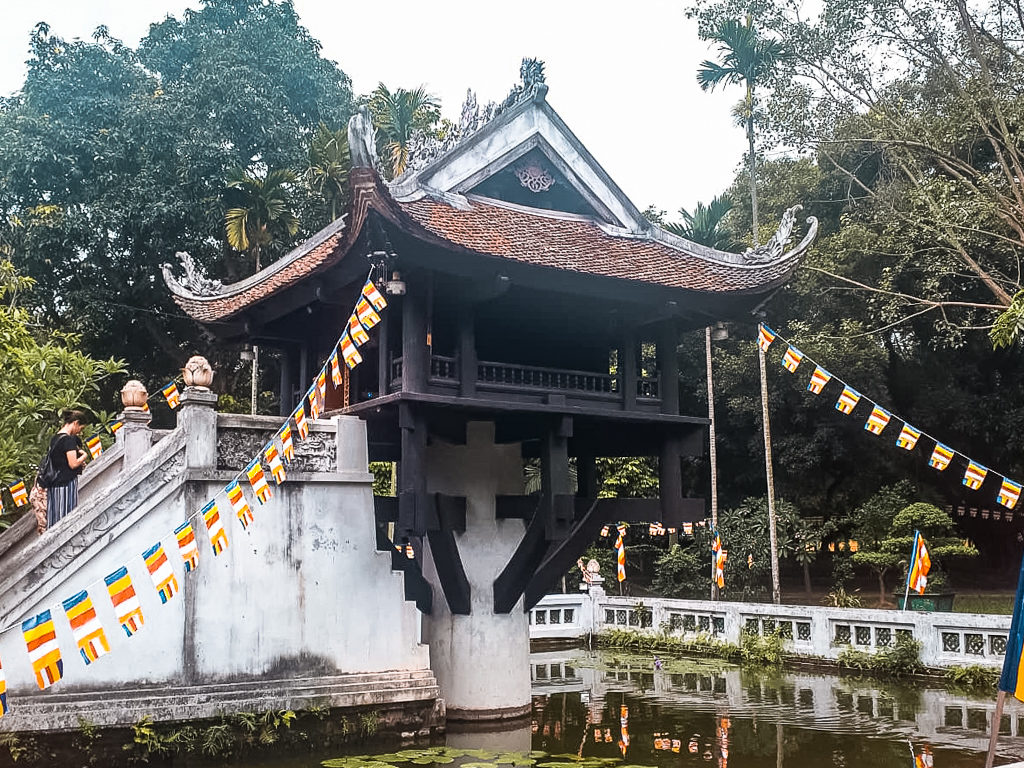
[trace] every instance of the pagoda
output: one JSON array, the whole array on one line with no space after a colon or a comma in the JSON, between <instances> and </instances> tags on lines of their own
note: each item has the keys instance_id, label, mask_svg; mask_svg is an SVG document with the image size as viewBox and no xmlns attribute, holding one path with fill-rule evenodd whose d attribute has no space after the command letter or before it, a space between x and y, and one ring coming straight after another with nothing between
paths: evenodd
<instances>
[{"instance_id":1,"label":"pagoda","mask_svg":"<svg viewBox=\"0 0 1024 768\"><path fill-rule=\"evenodd\" d=\"M467 112L446 143L418 146L411 169L389 183L378 172L373 128L366 112L356 113L347 128L352 159L349 202L344 215L279 260L242 281L223 286L204 279L187 262L185 279L165 267L165 279L178 305L220 339L279 351L281 415L290 415L343 332L369 273L389 304L359 350L362 359L336 387L328 381L325 412L366 420L369 460L398 462L396 496L375 498L379 548L406 562L407 591L424 613L424 637L452 716L497 717L520 714L529 703L526 612L575 562L606 524L643 521L675 526L705 518L704 500L683 497L682 460L702 453L707 418L680 412L677 348L682 333L750 313L789 278L817 232L813 217L802 240L790 246L799 205L788 211L770 243L744 253L723 252L681 238L646 220L546 101L547 85L534 81L485 119ZM597 458L650 455L659 459L659 498L598 498ZM523 468L528 465L539 472L539 491L526 494ZM475 663L488 668L472 674L462 668ZM409 544L412 560L394 551Z\"/></svg>"}]
</instances>

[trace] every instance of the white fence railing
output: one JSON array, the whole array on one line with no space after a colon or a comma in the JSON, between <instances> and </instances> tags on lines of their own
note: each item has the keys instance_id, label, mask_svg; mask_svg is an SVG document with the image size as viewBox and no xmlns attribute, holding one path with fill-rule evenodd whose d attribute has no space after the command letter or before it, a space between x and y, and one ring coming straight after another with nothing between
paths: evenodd
<instances>
[{"instance_id":1,"label":"white fence railing","mask_svg":"<svg viewBox=\"0 0 1024 768\"><path fill-rule=\"evenodd\" d=\"M704 635L737 644L743 631L764 635L777 631L793 653L835 659L845 647L870 652L892 646L900 635L912 637L922 643L921 661L934 668L958 665L1002 665L1011 617L999 615L833 608L818 606L679 600L656 598L640 599L608 596L597 589L592 593L546 595L530 612L530 634L532 640L576 639L608 629L628 629L646 632L663 632L685 639Z\"/></svg>"}]
</instances>

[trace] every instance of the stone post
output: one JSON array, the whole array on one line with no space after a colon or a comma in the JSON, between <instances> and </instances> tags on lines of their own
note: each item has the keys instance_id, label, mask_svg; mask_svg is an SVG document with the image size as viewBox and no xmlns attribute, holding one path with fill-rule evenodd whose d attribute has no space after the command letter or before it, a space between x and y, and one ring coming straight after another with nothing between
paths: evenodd
<instances>
[{"instance_id":1,"label":"stone post","mask_svg":"<svg viewBox=\"0 0 1024 768\"><path fill-rule=\"evenodd\" d=\"M142 409L148 399L148 393L144 385L139 380L129 380L120 393L124 409L121 418L124 426L115 439L123 445L124 452L123 467L127 468L136 464L152 445L152 438L149 425L152 417L151 411Z\"/></svg>"},{"instance_id":2,"label":"stone post","mask_svg":"<svg viewBox=\"0 0 1024 768\"><path fill-rule=\"evenodd\" d=\"M334 418L336 426L336 455L335 472L354 472L364 474L368 472L368 454L366 432L365 426L359 417L353 416L339 416Z\"/></svg>"},{"instance_id":3,"label":"stone post","mask_svg":"<svg viewBox=\"0 0 1024 768\"><path fill-rule=\"evenodd\" d=\"M218 399L217 395L205 387L186 386L181 396L177 419L178 427L184 430L186 443L185 456L186 466L190 468L215 468L217 461L217 415L215 407Z\"/></svg>"}]
</instances>

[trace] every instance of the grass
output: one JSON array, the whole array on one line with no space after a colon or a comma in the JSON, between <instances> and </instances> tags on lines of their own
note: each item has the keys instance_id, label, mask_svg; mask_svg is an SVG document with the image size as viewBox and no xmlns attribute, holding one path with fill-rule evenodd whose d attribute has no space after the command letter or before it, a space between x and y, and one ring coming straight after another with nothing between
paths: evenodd
<instances>
[{"instance_id":1,"label":"grass","mask_svg":"<svg viewBox=\"0 0 1024 768\"><path fill-rule=\"evenodd\" d=\"M1010 615L1013 611L1014 594L957 594L954 601L954 612L988 614Z\"/></svg>"}]
</instances>

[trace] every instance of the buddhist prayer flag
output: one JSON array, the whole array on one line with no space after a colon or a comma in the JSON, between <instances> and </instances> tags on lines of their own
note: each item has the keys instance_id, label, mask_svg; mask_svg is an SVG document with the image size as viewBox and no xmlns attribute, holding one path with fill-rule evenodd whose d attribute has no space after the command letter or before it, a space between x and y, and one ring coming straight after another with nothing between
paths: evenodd
<instances>
[{"instance_id":1,"label":"buddhist prayer flag","mask_svg":"<svg viewBox=\"0 0 1024 768\"><path fill-rule=\"evenodd\" d=\"M0 666L0 717L4 716L8 710L6 694L6 681L2 666Z\"/></svg>"},{"instance_id":2,"label":"buddhist prayer flag","mask_svg":"<svg viewBox=\"0 0 1024 768\"><path fill-rule=\"evenodd\" d=\"M151 410L148 402L145 402L141 408L142 412L148 412Z\"/></svg>"},{"instance_id":3,"label":"buddhist prayer flag","mask_svg":"<svg viewBox=\"0 0 1024 768\"><path fill-rule=\"evenodd\" d=\"M357 346L361 346L369 341L369 337L354 313L350 317L348 323L348 333L352 340Z\"/></svg>"},{"instance_id":4,"label":"buddhist prayer flag","mask_svg":"<svg viewBox=\"0 0 1024 768\"><path fill-rule=\"evenodd\" d=\"M1020 569L1012 619L1007 640L1002 671L998 686L999 690L1010 694L1019 700L1024 701L1024 669L1022 669L1024 642L1024 559Z\"/></svg>"},{"instance_id":5,"label":"buddhist prayer flag","mask_svg":"<svg viewBox=\"0 0 1024 768\"><path fill-rule=\"evenodd\" d=\"M362 358L355 345L352 341L347 332L341 336L340 344L343 358L347 366L351 369L362 362Z\"/></svg>"},{"instance_id":6,"label":"buddhist prayer flag","mask_svg":"<svg viewBox=\"0 0 1024 768\"><path fill-rule=\"evenodd\" d=\"M909 451L914 449L920 437L921 432L910 425L905 423L897 439L897 446Z\"/></svg>"},{"instance_id":7,"label":"buddhist prayer flag","mask_svg":"<svg viewBox=\"0 0 1024 768\"><path fill-rule=\"evenodd\" d=\"M285 481L285 470L275 444L271 442L266 447L264 451L264 455L270 467L271 473L275 480L275 483L279 485Z\"/></svg>"},{"instance_id":8,"label":"buddhist prayer flag","mask_svg":"<svg viewBox=\"0 0 1024 768\"><path fill-rule=\"evenodd\" d=\"M166 604L178 591L178 583L176 577L160 542L159 542L142 554L143 558L162 603Z\"/></svg>"},{"instance_id":9,"label":"buddhist prayer flag","mask_svg":"<svg viewBox=\"0 0 1024 768\"><path fill-rule=\"evenodd\" d=\"M123 427L123 421L117 420L108 424L111 434L116 435L119 430Z\"/></svg>"},{"instance_id":10,"label":"buddhist prayer flag","mask_svg":"<svg viewBox=\"0 0 1024 768\"><path fill-rule=\"evenodd\" d=\"M20 480L9 488L16 506L20 507L24 505L28 502L28 496L25 484L23 480Z\"/></svg>"},{"instance_id":11,"label":"buddhist prayer flag","mask_svg":"<svg viewBox=\"0 0 1024 768\"><path fill-rule=\"evenodd\" d=\"M178 391L174 381L172 381L162 388L162 393L166 399L169 406L172 409L176 408L179 404L180 400Z\"/></svg>"},{"instance_id":12,"label":"buddhist prayer flag","mask_svg":"<svg viewBox=\"0 0 1024 768\"><path fill-rule=\"evenodd\" d=\"M336 388L342 386L343 381L339 363L338 351L336 347L329 358L329 362L331 373L332 383Z\"/></svg>"},{"instance_id":13,"label":"buddhist prayer flag","mask_svg":"<svg viewBox=\"0 0 1024 768\"><path fill-rule=\"evenodd\" d=\"M382 310L387 307L387 302L379 292L374 284L371 280L367 280L362 289L361 293L373 306L377 311Z\"/></svg>"},{"instance_id":14,"label":"buddhist prayer flag","mask_svg":"<svg viewBox=\"0 0 1024 768\"><path fill-rule=\"evenodd\" d=\"M22 623L22 629L31 663L39 689L46 689L60 680L63 673L63 664L50 609L48 609Z\"/></svg>"},{"instance_id":15,"label":"buddhist prayer flag","mask_svg":"<svg viewBox=\"0 0 1024 768\"><path fill-rule=\"evenodd\" d=\"M320 414L319 399L317 394L315 385L309 389L306 394L306 398L309 404L310 412L310 418L314 420L318 419Z\"/></svg>"},{"instance_id":16,"label":"buddhist prayer flag","mask_svg":"<svg viewBox=\"0 0 1024 768\"><path fill-rule=\"evenodd\" d=\"M1022 486L1008 478L1003 478L997 499L998 503L1012 510L1020 497Z\"/></svg>"},{"instance_id":17,"label":"buddhist prayer flag","mask_svg":"<svg viewBox=\"0 0 1024 768\"><path fill-rule=\"evenodd\" d=\"M367 331L371 329L380 322L380 317L365 297L361 297L356 305L356 314L360 322Z\"/></svg>"},{"instance_id":18,"label":"buddhist prayer flag","mask_svg":"<svg viewBox=\"0 0 1024 768\"><path fill-rule=\"evenodd\" d=\"M970 459L962 481L962 484L973 490L979 489L984 482L988 469Z\"/></svg>"},{"instance_id":19,"label":"buddhist prayer flag","mask_svg":"<svg viewBox=\"0 0 1024 768\"><path fill-rule=\"evenodd\" d=\"M724 568L727 558L727 554L723 549L719 533L715 531L712 543L712 548L714 568L713 583L717 585L719 589L724 589Z\"/></svg>"},{"instance_id":20,"label":"buddhist prayer flag","mask_svg":"<svg viewBox=\"0 0 1024 768\"><path fill-rule=\"evenodd\" d=\"M860 394L845 384L844 388L835 405L836 409L845 414L850 414L858 403L860 398Z\"/></svg>"},{"instance_id":21,"label":"buddhist prayer flag","mask_svg":"<svg viewBox=\"0 0 1024 768\"><path fill-rule=\"evenodd\" d=\"M63 601L62 605L69 621L77 647L86 665L90 664L102 656L110 652L109 644L90 597L87 591L83 591Z\"/></svg>"},{"instance_id":22,"label":"buddhist prayer flag","mask_svg":"<svg viewBox=\"0 0 1024 768\"><path fill-rule=\"evenodd\" d=\"M929 552L925 542L919 532L915 530L914 546L910 562L908 577L909 588L921 594L925 591L927 583L927 577L931 564Z\"/></svg>"},{"instance_id":23,"label":"buddhist prayer flag","mask_svg":"<svg viewBox=\"0 0 1024 768\"><path fill-rule=\"evenodd\" d=\"M763 324L759 324L758 345L763 352L767 352L776 336L776 333L767 326Z\"/></svg>"},{"instance_id":24,"label":"buddhist prayer flag","mask_svg":"<svg viewBox=\"0 0 1024 768\"><path fill-rule=\"evenodd\" d=\"M300 439L308 439L309 427L305 416L304 405L300 402L298 406L292 415L297 427L298 433Z\"/></svg>"},{"instance_id":25,"label":"buddhist prayer flag","mask_svg":"<svg viewBox=\"0 0 1024 768\"><path fill-rule=\"evenodd\" d=\"M787 349L782 360L782 364L788 371L792 373L796 371L802 360L804 355L796 348L790 345Z\"/></svg>"},{"instance_id":26,"label":"buddhist prayer flag","mask_svg":"<svg viewBox=\"0 0 1024 768\"><path fill-rule=\"evenodd\" d=\"M891 419L891 414L876 404L873 408L864 426L865 429L876 435L880 435Z\"/></svg>"},{"instance_id":27,"label":"buddhist prayer flag","mask_svg":"<svg viewBox=\"0 0 1024 768\"><path fill-rule=\"evenodd\" d=\"M292 438L290 425L286 422L278 432L276 436L280 439L282 446L282 454L285 460L289 462L294 461L294 447Z\"/></svg>"},{"instance_id":28,"label":"buddhist prayer flag","mask_svg":"<svg viewBox=\"0 0 1024 768\"><path fill-rule=\"evenodd\" d=\"M103 449L100 437L98 435L87 440L86 445L91 455L92 459L97 459L102 454Z\"/></svg>"},{"instance_id":29,"label":"buddhist prayer flag","mask_svg":"<svg viewBox=\"0 0 1024 768\"><path fill-rule=\"evenodd\" d=\"M832 377L830 373L820 366L816 366L806 389L815 394L820 394L824 386L829 382Z\"/></svg>"},{"instance_id":30,"label":"buddhist prayer flag","mask_svg":"<svg viewBox=\"0 0 1024 768\"><path fill-rule=\"evenodd\" d=\"M617 526L618 536L615 543L617 554L617 578L620 583L626 579L625 567L625 560L624 537L626 530L624 525Z\"/></svg>"},{"instance_id":31,"label":"buddhist prayer flag","mask_svg":"<svg viewBox=\"0 0 1024 768\"><path fill-rule=\"evenodd\" d=\"M212 549L215 557L228 548L228 540L219 513L215 500L211 500L202 508L202 516L207 529Z\"/></svg>"},{"instance_id":32,"label":"buddhist prayer flag","mask_svg":"<svg viewBox=\"0 0 1024 768\"><path fill-rule=\"evenodd\" d=\"M929 465L941 472L947 468L954 455L954 451L947 446L936 442L936 446L929 460Z\"/></svg>"},{"instance_id":33,"label":"buddhist prayer flag","mask_svg":"<svg viewBox=\"0 0 1024 768\"><path fill-rule=\"evenodd\" d=\"M257 458L252 461L246 468L246 474L255 493L259 502L263 504L267 503L271 497L271 492L265 478L262 466Z\"/></svg>"},{"instance_id":34,"label":"buddhist prayer flag","mask_svg":"<svg viewBox=\"0 0 1024 768\"><path fill-rule=\"evenodd\" d=\"M183 563L184 572L189 573L195 570L198 566L198 545L194 534L194 530L190 521L186 520L183 524L176 528L174 532L177 541L178 547Z\"/></svg>"},{"instance_id":35,"label":"buddhist prayer flag","mask_svg":"<svg viewBox=\"0 0 1024 768\"><path fill-rule=\"evenodd\" d=\"M143 614L129 574L126 567L122 567L105 577L104 579L119 622L129 638L144 625Z\"/></svg>"},{"instance_id":36,"label":"buddhist prayer flag","mask_svg":"<svg viewBox=\"0 0 1024 768\"><path fill-rule=\"evenodd\" d=\"M242 525L243 529L247 530L250 523L252 523L254 518L250 508L246 500L242 488L236 480L230 484L225 488L225 492L232 507L234 513Z\"/></svg>"},{"instance_id":37,"label":"buddhist prayer flag","mask_svg":"<svg viewBox=\"0 0 1024 768\"><path fill-rule=\"evenodd\" d=\"M319 373L316 382L316 388L319 400L319 408L322 413L324 410L326 391L326 379L327 373L326 364Z\"/></svg>"}]
</instances>

